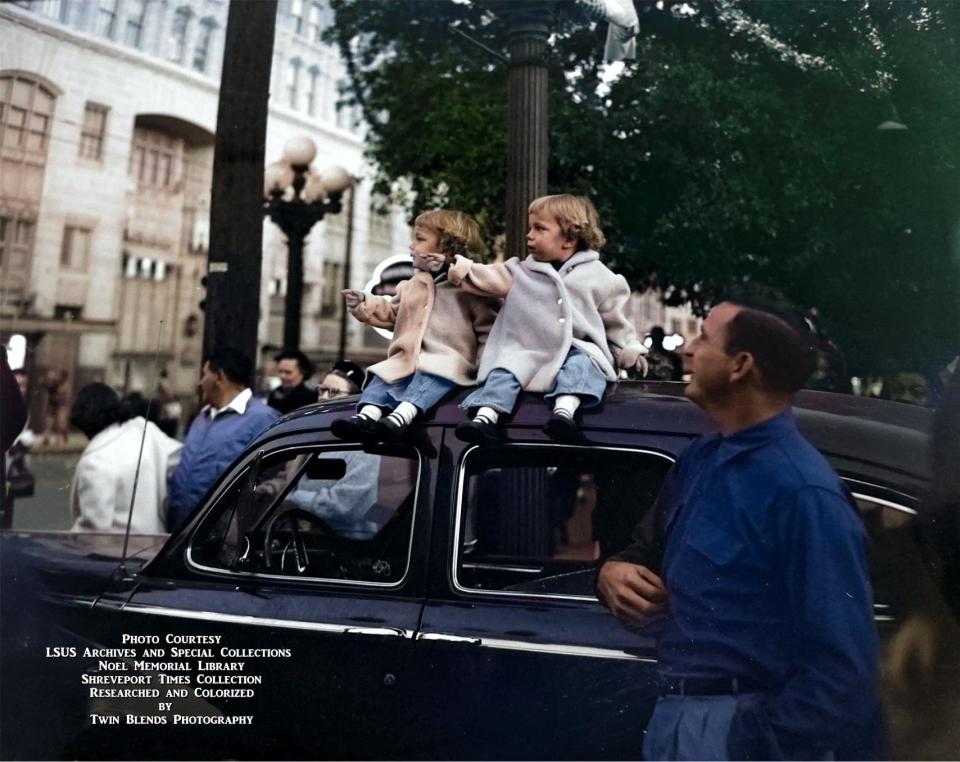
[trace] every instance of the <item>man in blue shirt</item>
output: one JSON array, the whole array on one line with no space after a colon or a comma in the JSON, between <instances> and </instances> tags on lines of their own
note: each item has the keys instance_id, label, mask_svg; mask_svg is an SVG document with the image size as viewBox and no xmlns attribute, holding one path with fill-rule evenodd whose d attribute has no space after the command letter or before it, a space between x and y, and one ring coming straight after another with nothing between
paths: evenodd
<instances>
[{"instance_id":1,"label":"man in blue shirt","mask_svg":"<svg viewBox=\"0 0 960 762\"><path fill-rule=\"evenodd\" d=\"M878 699L878 637L874 626L864 530L840 480L824 458L798 432L791 401L814 367L815 352L800 332L772 314L725 301L713 309L685 353L692 377L685 393L719 425L720 433L695 440L667 477L656 506L636 530L634 544L601 567L597 593L615 615L630 626L644 626L659 618L658 669L661 696L645 733L645 759L788 759L875 758L884 751Z\"/></svg>"},{"instance_id":2,"label":"man in blue shirt","mask_svg":"<svg viewBox=\"0 0 960 762\"><path fill-rule=\"evenodd\" d=\"M171 478L168 495L167 529L173 531L190 518L209 488L254 439L278 417L278 413L253 396L249 385L253 375L253 362L243 353L231 347L212 351L204 360L199 386L204 406L192 424L186 438L179 462Z\"/></svg>"}]
</instances>

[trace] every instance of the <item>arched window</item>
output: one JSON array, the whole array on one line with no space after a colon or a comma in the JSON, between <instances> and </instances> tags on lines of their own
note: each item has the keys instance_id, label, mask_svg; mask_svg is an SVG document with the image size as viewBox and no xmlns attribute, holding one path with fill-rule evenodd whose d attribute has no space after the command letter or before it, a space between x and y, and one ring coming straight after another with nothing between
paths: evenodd
<instances>
[{"instance_id":1,"label":"arched window","mask_svg":"<svg viewBox=\"0 0 960 762\"><path fill-rule=\"evenodd\" d=\"M300 70L303 62L298 58L294 58L289 61L286 73L286 90L288 105L294 109L298 108L299 88Z\"/></svg>"}]
</instances>

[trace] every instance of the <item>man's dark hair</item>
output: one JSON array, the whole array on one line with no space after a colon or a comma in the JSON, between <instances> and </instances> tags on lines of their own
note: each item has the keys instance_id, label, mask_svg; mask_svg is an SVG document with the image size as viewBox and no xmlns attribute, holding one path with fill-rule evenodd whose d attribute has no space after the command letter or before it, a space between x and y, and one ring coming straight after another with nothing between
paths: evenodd
<instances>
[{"instance_id":1,"label":"man's dark hair","mask_svg":"<svg viewBox=\"0 0 960 762\"><path fill-rule=\"evenodd\" d=\"M213 372L223 372L226 377L234 383L251 387L254 368L253 362L244 352L232 347L224 347L212 351L205 356L204 360Z\"/></svg>"},{"instance_id":2,"label":"man's dark hair","mask_svg":"<svg viewBox=\"0 0 960 762\"><path fill-rule=\"evenodd\" d=\"M812 333L793 326L784 318L770 312L740 305L742 308L727 325L726 353L730 355L745 351L752 355L765 387L771 391L792 394L801 388L815 369L817 355L815 338Z\"/></svg>"},{"instance_id":3,"label":"man's dark hair","mask_svg":"<svg viewBox=\"0 0 960 762\"><path fill-rule=\"evenodd\" d=\"M314 365L304 353L298 350L288 349L282 351L274 356L274 361L279 362L286 359L292 359L296 361L305 380L314 374Z\"/></svg>"},{"instance_id":4,"label":"man's dark hair","mask_svg":"<svg viewBox=\"0 0 960 762\"><path fill-rule=\"evenodd\" d=\"M95 382L84 386L78 393L71 409L70 423L82 432L87 438L91 439L110 425L128 420L129 415L117 392L106 384Z\"/></svg>"}]
</instances>

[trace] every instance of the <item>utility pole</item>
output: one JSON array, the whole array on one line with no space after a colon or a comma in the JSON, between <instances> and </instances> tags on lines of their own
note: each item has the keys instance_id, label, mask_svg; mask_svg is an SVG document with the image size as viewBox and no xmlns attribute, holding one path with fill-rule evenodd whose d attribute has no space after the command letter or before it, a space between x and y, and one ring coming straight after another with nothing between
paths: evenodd
<instances>
[{"instance_id":1,"label":"utility pole","mask_svg":"<svg viewBox=\"0 0 960 762\"><path fill-rule=\"evenodd\" d=\"M543 2L514 2L504 11L508 24L508 147L505 219L506 223L506 257L525 257L526 250L527 206L535 198L546 194L547 187L548 145L548 73L545 58L549 30Z\"/></svg>"},{"instance_id":2,"label":"utility pole","mask_svg":"<svg viewBox=\"0 0 960 762\"><path fill-rule=\"evenodd\" d=\"M277 0L231 0L228 16L215 140L206 303L203 347L204 355L215 347L232 346L244 352L256 363L262 253L264 149L277 5Z\"/></svg>"}]
</instances>

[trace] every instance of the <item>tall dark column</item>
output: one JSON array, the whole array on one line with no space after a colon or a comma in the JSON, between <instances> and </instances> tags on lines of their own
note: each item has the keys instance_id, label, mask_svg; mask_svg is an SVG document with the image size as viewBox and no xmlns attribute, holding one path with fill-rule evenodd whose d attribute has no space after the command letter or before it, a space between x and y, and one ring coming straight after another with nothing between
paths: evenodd
<instances>
[{"instance_id":1,"label":"tall dark column","mask_svg":"<svg viewBox=\"0 0 960 762\"><path fill-rule=\"evenodd\" d=\"M230 345L243 351L256 361L257 331L259 315L262 250L264 149L277 0L231 0L228 17L215 141L204 343L204 353L215 347Z\"/></svg>"},{"instance_id":2,"label":"tall dark column","mask_svg":"<svg viewBox=\"0 0 960 762\"><path fill-rule=\"evenodd\" d=\"M303 252L305 240L304 235L298 231L298 234L288 234L288 243L287 289L286 293L283 338L283 348L288 349L299 349L302 317L303 271Z\"/></svg>"},{"instance_id":3,"label":"tall dark column","mask_svg":"<svg viewBox=\"0 0 960 762\"><path fill-rule=\"evenodd\" d=\"M506 203L506 257L526 255L527 206L533 199L547 192L548 135L548 75L544 58L548 33L543 4L517 2L508 12L509 75L508 80L508 149Z\"/></svg>"}]
</instances>

